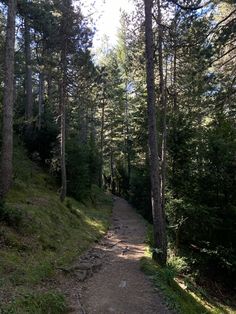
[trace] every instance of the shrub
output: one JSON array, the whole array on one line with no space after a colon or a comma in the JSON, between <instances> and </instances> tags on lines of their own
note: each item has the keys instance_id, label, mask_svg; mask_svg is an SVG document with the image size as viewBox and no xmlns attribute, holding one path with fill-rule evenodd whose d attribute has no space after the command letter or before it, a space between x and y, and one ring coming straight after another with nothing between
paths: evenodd
<instances>
[{"instance_id":1,"label":"shrub","mask_svg":"<svg viewBox=\"0 0 236 314\"><path fill-rule=\"evenodd\" d=\"M24 218L24 216L22 212L19 208L12 208L2 203L0 205L0 221L5 223L10 227L12 227L18 229L21 225Z\"/></svg>"}]
</instances>

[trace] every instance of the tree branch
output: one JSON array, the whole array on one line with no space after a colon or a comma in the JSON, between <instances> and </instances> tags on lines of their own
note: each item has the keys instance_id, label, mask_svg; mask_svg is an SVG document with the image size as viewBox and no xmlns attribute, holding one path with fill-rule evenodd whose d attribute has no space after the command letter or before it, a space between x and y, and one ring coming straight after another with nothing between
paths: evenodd
<instances>
[{"instance_id":1,"label":"tree branch","mask_svg":"<svg viewBox=\"0 0 236 314\"><path fill-rule=\"evenodd\" d=\"M204 4L199 6L186 6L181 4L176 0L171 0L169 1L173 3L183 10L197 10L201 9L206 6L212 2L211 0Z\"/></svg>"},{"instance_id":2,"label":"tree branch","mask_svg":"<svg viewBox=\"0 0 236 314\"><path fill-rule=\"evenodd\" d=\"M231 61L236 58L236 55L233 56L221 65L219 66L222 67L224 66Z\"/></svg>"},{"instance_id":3,"label":"tree branch","mask_svg":"<svg viewBox=\"0 0 236 314\"><path fill-rule=\"evenodd\" d=\"M227 55L231 52L236 49L236 46L233 47L224 53L212 62L211 65L223 58L223 57Z\"/></svg>"},{"instance_id":4,"label":"tree branch","mask_svg":"<svg viewBox=\"0 0 236 314\"><path fill-rule=\"evenodd\" d=\"M235 13L236 13L236 9L233 10L233 11L220 21L214 26L213 30L216 30L214 29L218 28L219 25L223 23L227 20Z\"/></svg>"}]
</instances>

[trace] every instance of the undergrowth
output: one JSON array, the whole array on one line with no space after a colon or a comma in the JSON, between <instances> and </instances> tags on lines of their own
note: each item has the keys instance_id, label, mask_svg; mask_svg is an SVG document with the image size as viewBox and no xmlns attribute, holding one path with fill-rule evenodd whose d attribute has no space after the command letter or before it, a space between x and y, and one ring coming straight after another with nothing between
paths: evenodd
<instances>
[{"instance_id":1,"label":"undergrowth","mask_svg":"<svg viewBox=\"0 0 236 314\"><path fill-rule=\"evenodd\" d=\"M177 313L184 314L231 314L236 313L236 309L221 303L220 301L212 298L200 287L196 285L190 275L190 270L187 262L185 258L172 255L170 255L166 266L162 267L152 260L151 255L151 248L153 247L152 238L152 229L149 225L147 237L147 242L149 246L146 256L141 259L141 269L150 277L154 284L161 293L166 301L168 307Z\"/></svg>"},{"instance_id":2,"label":"undergrowth","mask_svg":"<svg viewBox=\"0 0 236 314\"><path fill-rule=\"evenodd\" d=\"M39 294L36 287L44 280L54 276L58 268L68 265L93 243L99 239L107 231L112 204L111 197L105 194L94 185L91 191L92 199L84 200L83 204L71 198L67 198L64 203L59 202L58 189L52 177L27 158L24 150L19 144L15 150L14 163L14 185L5 202L0 204L0 313L62 313L64 299L56 293ZM45 311L44 306L52 306Z\"/></svg>"}]
</instances>

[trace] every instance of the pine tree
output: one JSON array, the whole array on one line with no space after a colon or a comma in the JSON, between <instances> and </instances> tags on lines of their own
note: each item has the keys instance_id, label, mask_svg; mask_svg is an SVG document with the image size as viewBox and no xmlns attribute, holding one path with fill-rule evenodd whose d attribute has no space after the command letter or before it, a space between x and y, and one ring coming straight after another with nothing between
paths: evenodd
<instances>
[{"instance_id":1,"label":"pine tree","mask_svg":"<svg viewBox=\"0 0 236 314\"><path fill-rule=\"evenodd\" d=\"M10 188L12 182L13 160L13 110L14 88L14 57L15 35L15 26L16 4L16 0L9 0L8 7L8 13L6 34L5 55L5 68L4 85L3 108L3 120L2 141L0 173L1 173L0 182L0 197L2 198L6 195Z\"/></svg>"},{"instance_id":2,"label":"pine tree","mask_svg":"<svg viewBox=\"0 0 236 314\"><path fill-rule=\"evenodd\" d=\"M147 91L148 99L147 97L148 113L148 127L149 131L148 134L149 142L150 170L152 194L152 200L153 226L154 228L154 242L155 246L153 254L153 258L158 262L163 265L165 265L167 257L167 244L165 222L165 214L163 210L161 202L160 183L160 172L158 154L158 147L157 130L156 121L155 98L154 71L154 62L153 57L154 53L153 48L153 37L152 14L153 0L145 0L145 27L146 49L146 65L147 87Z\"/></svg>"}]
</instances>

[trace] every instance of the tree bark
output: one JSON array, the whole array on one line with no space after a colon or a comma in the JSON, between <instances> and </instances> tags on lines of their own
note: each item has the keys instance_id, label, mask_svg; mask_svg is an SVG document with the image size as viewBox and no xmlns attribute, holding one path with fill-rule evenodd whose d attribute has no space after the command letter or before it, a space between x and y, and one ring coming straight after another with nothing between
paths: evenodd
<instances>
[{"instance_id":1,"label":"tree bark","mask_svg":"<svg viewBox=\"0 0 236 314\"><path fill-rule=\"evenodd\" d=\"M49 105L50 107L52 104L52 93L53 95L52 90L53 92L52 84L53 86L52 81L52 69L51 65L48 65L47 74L46 73L47 88L47 92L46 90L47 96L47 100L48 98L47 102Z\"/></svg>"},{"instance_id":2,"label":"tree bark","mask_svg":"<svg viewBox=\"0 0 236 314\"><path fill-rule=\"evenodd\" d=\"M151 185L152 212L153 216L154 238L154 242L155 246L152 258L162 265L166 265L167 253L167 246L166 231L165 214L163 210L162 211L160 192L160 175L158 155L158 148L157 131L156 118L155 97L154 74L154 51L152 19L152 14L153 0L144 0L145 8L145 35L146 57L146 70L147 92L148 120L148 131L149 153Z\"/></svg>"},{"instance_id":3,"label":"tree bark","mask_svg":"<svg viewBox=\"0 0 236 314\"><path fill-rule=\"evenodd\" d=\"M111 190L112 194L115 194L116 192L115 178L114 167L114 153L112 148L111 147L110 156L110 161L111 177Z\"/></svg>"},{"instance_id":4,"label":"tree bark","mask_svg":"<svg viewBox=\"0 0 236 314\"><path fill-rule=\"evenodd\" d=\"M166 85L164 77L163 60L163 36L162 21L161 4L160 0L157 0L157 4L158 14L157 18L158 26L158 52L159 68L160 90L160 102L162 113L163 118L162 127L162 134L161 157L161 202L162 210L165 211L165 192L166 170L166 149L167 127L166 122L167 106L166 89Z\"/></svg>"},{"instance_id":5,"label":"tree bark","mask_svg":"<svg viewBox=\"0 0 236 314\"><path fill-rule=\"evenodd\" d=\"M172 163L172 177L174 178L176 174L176 164L177 158L176 154L177 140L177 136L178 122L177 118L179 117L178 106L177 82L177 31L177 18L178 10L179 9L175 8L175 15L176 15L174 20L173 45L173 83L172 81L173 89L173 113L172 113L174 118L173 121L173 137L175 149L174 148ZM177 197L176 191L175 193L175 197Z\"/></svg>"},{"instance_id":6,"label":"tree bark","mask_svg":"<svg viewBox=\"0 0 236 314\"><path fill-rule=\"evenodd\" d=\"M69 17L68 13L70 6L70 0L64 0L62 6L63 9L62 12L61 39L62 40L61 53L61 71L60 94L60 123L60 152L61 174L61 186L60 199L63 203L67 193L67 181L66 164L66 160L65 156L66 152L65 150L66 136L66 110L67 94L66 90L67 82L67 61L68 39L67 35L68 33L68 21Z\"/></svg>"},{"instance_id":7,"label":"tree bark","mask_svg":"<svg viewBox=\"0 0 236 314\"><path fill-rule=\"evenodd\" d=\"M177 49L176 45L177 47L176 39L174 39L174 61L173 78L174 93L173 98L173 108L175 113L177 110L177 85L176 87L177 83Z\"/></svg>"},{"instance_id":8,"label":"tree bark","mask_svg":"<svg viewBox=\"0 0 236 314\"><path fill-rule=\"evenodd\" d=\"M66 89L65 79L64 74L61 82L60 85L60 153L61 173L61 183L60 200L63 202L66 196L67 190L67 178L66 169L65 152L66 130L66 93L65 89Z\"/></svg>"},{"instance_id":9,"label":"tree bark","mask_svg":"<svg viewBox=\"0 0 236 314\"><path fill-rule=\"evenodd\" d=\"M39 74L39 92L38 109L38 128L40 131L42 124L42 116L44 112L44 73L42 69L41 72Z\"/></svg>"},{"instance_id":10,"label":"tree bark","mask_svg":"<svg viewBox=\"0 0 236 314\"><path fill-rule=\"evenodd\" d=\"M83 104L81 104L79 112L80 123L79 124L79 133L80 137L79 139L80 145L86 146L88 143L88 130L89 116L88 107L85 101L83 101Z\"/></svg>"},{"instance_id":11,"label":"tree bark","mask_svg":"<svg viewBox=\"0 0 236 314\"><path fill-rule=\"evenodd\" d=\"M8 5L8 13L6 35L5 58L5 71L4 84L3 107L3 119L2 140L0 176L0 198L2 198L6 195L10 188L12 181L13 161L13 110L14 88L14 57L15 35L15 26L16 4L16 0L9 0Z\"/></svg>"},{"instance_id":12,"label":"tree bark","mask_svg":"<svg viewBox=\"0 0 236 314\"><path fill-rule=\"evenodd\" d=\"M129 111L128 92L128 81L127 79L125 86L126 86L125 89L125 129L126 137L125 139L126 143L127 169L127 185L129 191L130 186L131 168L131 149L130 144L131 140L130 139L129 116ZM126 72L126 78L127 76L127 70Z\"/></svg>"},{"instance_id":13,"label":"tree bark","mask_svg":"<svg viewBox=\"0 0 236 314\"><path fill-rule=\"evenodd\" d=\"M104 153L104 133L105 115L105 96L103 92L102 106L101 121L101 125L100 142L100 161L101 163L100 168L99 185L101 189L103 186L103 177L104 159L103 155Z\"/></svg>"},{"instance_id":14,"label":"tree bark","mask_svg":"<svg viewBox=\"0 0 236 314\"><path fill-rule=\"evenodd\" d=\"M29 120L32 118L33 114L33 102L32 83L32 66L31 49L30 45L31 41L30 36L30 31L29 22L27 17L26 16L24 21L25 25L25 56L26 76L26 81L25 85L26 95L26 107L25 111L26 115L26 119Z\"/></svg>"}]
</instances>

